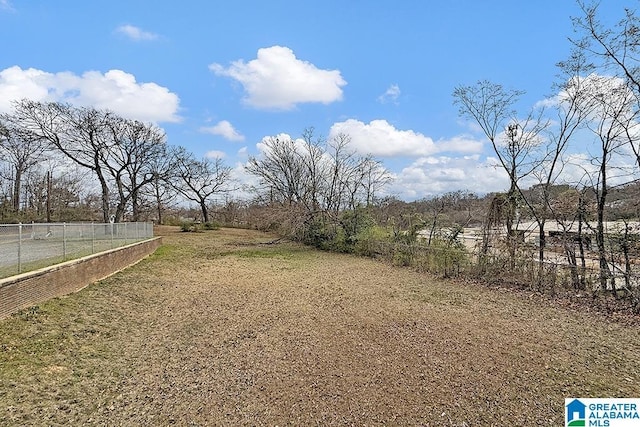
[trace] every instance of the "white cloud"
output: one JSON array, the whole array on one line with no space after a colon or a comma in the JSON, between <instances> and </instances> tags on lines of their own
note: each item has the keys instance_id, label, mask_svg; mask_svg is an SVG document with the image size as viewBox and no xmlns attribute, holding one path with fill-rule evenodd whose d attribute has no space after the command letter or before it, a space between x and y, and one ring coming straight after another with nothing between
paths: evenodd
<instances>
[{"instance_id":1,"label":"white cloud","mask_svg":"<svg viewBox=\"0 0 640 427\"><path fill-rule=\"evenodd\" d=\"M389 194L393 194L402 199L411 200L419 199L458 190L467 190L481 194L496 191L504 191L508 186L508 177L501 168L495 167L496 159L490 158L482 160L479 155L472 155L459 157L435 156L422 157L404 168L396 175L394 180L386 190Z\"/></svg>"},{"instance_id":2,"label":"white cloud","mask_svg":"<svg viewBox=\"0 0 640 427\"><path fill-rule=\"evenodd\" d=\"M10 110L10 105L11 101L26 98L36 100L45 100L48 96L48 88L46 82L49 76L48 73L38 70L32 68L24 70L16 66L0 71L0 111L5 112Z\"/></svg>"},{"instance_id":3,"label":"white cloud","mask_svg":"<svg viewBox=\"0 0 640 427\"><path fill-rule=\"evenodd\" d=\"M145 31L138 27L132 25L123 25L116 28L115 32L119 34L123 35L132 40L137 41L150 41L158 39L158 35L150 32Z\"/></svg>"},{"instance_id":4,"label":"white cloud","mask_svg":"<svg viewBox=\"0 0 640 427\"><path fill-rule=\"evenodd\" d=\"M75 105L92 106L113 111L125 117L144 121L161 122L178 122L179 97L166 88L154 83L138 83L133 75L120 70L111 70L103 74L97 71L88 71L80 76L70 72L51 73L31 68L24 70L17 65L0 71L0 111L10 111L11 101L26 98L36 101L68 102Z\"/></svg>"},{"instance_id":5,"label":"white cloud","mask_svg":"<svg viewBox=\"0 0 640 427\"><path fill-rule=\"evenodd\" d=\"M440 140L436 143L439 149L439 152L455 152L472 154L473 153L481 153L484 148L483 142L468 136L462 135L453 137L454 138Z\"/></svg>"},{"instance_id":6,"label":"white cloud","mask_svg":"<svg viewBox=\"0 0 640 427\"><path fill-rule=\"evenodd\" d=\"M216 150L211 150L205 153L204 157L212 159L222 159L226 157L226 153L222 151Z\"/></svg>"},{"instance_id":7,"label":"white cloud","mask_svg":"<svg viewBox=\"0 0 640 427\"><path fill-rule=\"evenodd\" d=\"M378 97L378 101L383 104L388 103L398 104L398 99L401 93L400 87L396 84L392 84L383 94Z\"/></svg>"},{"instance_id":8,"label":"white cloud","mask_svg":"<svg viewBox=\"0 0 640 427\"><path fill-rule=\"evenodd\" d=\"M208 133L221 136L230 141L245 141L245 136L238 132L229 121L224 120L219 122L215 125L210 127L201 127L200 130L201 132Z\"/></svg>"},{"instance_id":9,"label":"white cloud","mask_svg":"<svg viewBox=\"0 0 640 427\"><path fill-rule=\"evenodd\" d=\"M230 77L242 84L246 94L244 101L249 106L260 109L283 110L289 110L301 103L319 103L328 104L342 99L343 93L342 88L346 83L339 70L323 70L308 62L297 58L290 48L279 46L258 49L257 58L246 63L242 60L234 61L228 68L216 63L212 64L208 67L217 75Z\"/></svg>"},{"instance_id":10,"label":"white cloud","mask_svg":"<svg viewBox=\"0 0 640 427\"><path fill-rule=\"evenodd\" d=\"M285 133L281 133L274 136L264 136L261 141L256 144L256 147L261 154L268 153L270 150L269 145L269 141L275 139L282 141L293 140L290 135ZM299 139L294 141L299 148L305 148L302 140Z\"/></svg>"},{"instance_id":11,"label":"white cloud","mask_svg":"<svg viewBox=\"0 0 640 427\"><path fill-rule=\"evenodd\" d=\"M255 196L253 189L260 187L260 179L256 176L248 173L246 167L249 163L237 162L231 171L231 179L238 184L238 188L233 192L232 197L238 200L252 200Z\"/></svg>"},{"instance_id":12,"label":"white cloud","mask_svg":"<svg viewBox=\"0 0 640 427\"><path fill-rule=\"evenodd\" d=\"M466 153L479 153L482 149L482 143L467 137L456 137L450 140L441 140L436 143L429 137L412 130L399 130L385 120L374 120L367 124L351 118L343 122L335 123L331 128L329 134L330 138L340 134L350 135L352 147L362 154L370 154L381 157L405 156L410 157L427 156L442 152L452 151Z\"/></svg>"}]
</instances>

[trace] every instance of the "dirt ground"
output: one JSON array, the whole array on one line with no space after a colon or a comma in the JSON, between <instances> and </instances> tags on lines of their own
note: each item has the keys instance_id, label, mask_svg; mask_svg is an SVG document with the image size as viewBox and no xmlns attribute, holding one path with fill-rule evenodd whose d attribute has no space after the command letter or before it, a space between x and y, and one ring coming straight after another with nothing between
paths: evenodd
<instances>
[{"instance_id":1,"label":"dirt ground","mask_svg":"<svg viewBox=\"0 0 640 427\"><path fill-rule=\"evenodd\" d=\"M156 254L129 269L70 296L56 299L0 322L0 425L101 425L116 426L355 425L486 426L563 425L564 397L640 397L640 329L549 303L538 296L442 280L372 260L317 251L286 242L267 244L275 238L255 231L228 229L198 233L180 233L177 228L162 228L165 244Z\"/></svg>"}]
</instances>

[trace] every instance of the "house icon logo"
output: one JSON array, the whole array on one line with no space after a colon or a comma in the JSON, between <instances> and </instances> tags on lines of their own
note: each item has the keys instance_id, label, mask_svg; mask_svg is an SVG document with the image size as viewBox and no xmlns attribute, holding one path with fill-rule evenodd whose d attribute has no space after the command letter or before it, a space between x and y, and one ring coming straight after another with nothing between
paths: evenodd
<instances>
[{"instance_id":1,"label":"house icon logo","mask_svg":"<svg viewBox=\"0 0 640 427\"><path fill-rule=\"evenodd\" d=\"M576 427L578 426L583 427L586 425L586 405L579 400L575 399L569 403L565 406L566 422L565 427Z\"/></svg>"}]
</instances>

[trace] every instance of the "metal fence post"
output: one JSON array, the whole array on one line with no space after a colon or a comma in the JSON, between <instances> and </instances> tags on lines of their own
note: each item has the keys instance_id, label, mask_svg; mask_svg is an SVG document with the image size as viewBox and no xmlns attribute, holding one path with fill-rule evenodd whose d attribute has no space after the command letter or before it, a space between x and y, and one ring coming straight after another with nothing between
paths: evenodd
<instances>
[{"instance_id":1,"label":"metal fence post","mask_svg":"<svg viewBox=\"0 0 640 427\"><path fill-rule=\"evenodd\" d=\"M18 273L22 273L22 261L21 257L22 249L22 224L20 221L18 228L19 233L18 256Z\"/></svg>"},{"instance_id":2,"label":"metal fence post","mask_svg":"<svg viewBox=\"0 0 640 427\"><path fill-rule=\"evenodd\" d=\"M94 254L95 252L95 223L93 222L91 222L91 230L92 234L91 247L91 253Z\"/></svg>"},{"instance_id":3,"label":"metal fence post","mask_svg":"<svg viewBox=\"0 0 640 427\"><path fill-rule=\"evenodd\" d=\"M66 255L67 251L66 244L66 223L63 223L63 261L66 260Z\"/></svg>"}]
</instances>

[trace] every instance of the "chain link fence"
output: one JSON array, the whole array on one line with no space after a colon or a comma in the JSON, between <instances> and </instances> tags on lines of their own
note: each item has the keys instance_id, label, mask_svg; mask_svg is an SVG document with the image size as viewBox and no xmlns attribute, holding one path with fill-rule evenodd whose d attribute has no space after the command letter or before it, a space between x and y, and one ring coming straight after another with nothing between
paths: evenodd
<instances>
[{"instance_id":1,"label":"chain link fence","mask_svg":"<svg viewBox=\"0 0 640 427\"><path fill-rule=\"evenodd\" d=\"M0 224L0 278L2 278L48 266L68 260L78 258L143 240L153 237L153 224L149 222L129 222L127 223L41 223L17 224Z\"/></svg>"}]
</instances>

